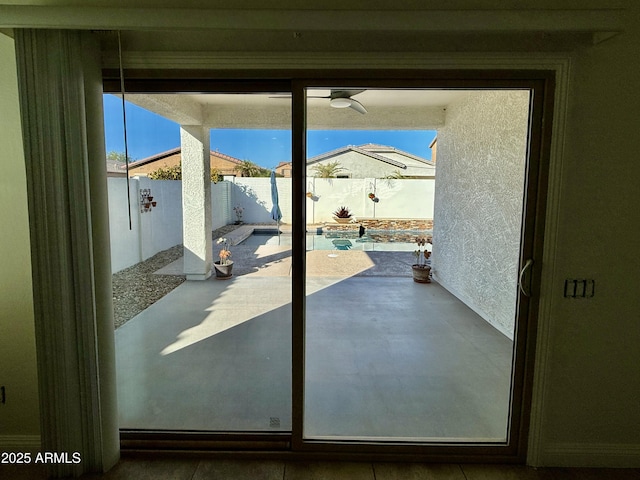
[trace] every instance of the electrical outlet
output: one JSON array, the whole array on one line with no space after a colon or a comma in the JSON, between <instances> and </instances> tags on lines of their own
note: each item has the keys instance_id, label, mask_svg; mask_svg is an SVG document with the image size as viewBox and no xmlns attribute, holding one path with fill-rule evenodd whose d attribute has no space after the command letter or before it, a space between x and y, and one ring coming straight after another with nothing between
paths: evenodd
<instances>
[{"instance_id":1,"label":"electrical outlet","mask_svg":"<svg viewBox=\"0 0 640 480\"><path fill-rule=\"evenodd\" d=\"M583 298L592 298L595 294L595 280L591 279L566 279L564 285L564 298L574 298L578 299Z\"/></svg>"}]
</instances>

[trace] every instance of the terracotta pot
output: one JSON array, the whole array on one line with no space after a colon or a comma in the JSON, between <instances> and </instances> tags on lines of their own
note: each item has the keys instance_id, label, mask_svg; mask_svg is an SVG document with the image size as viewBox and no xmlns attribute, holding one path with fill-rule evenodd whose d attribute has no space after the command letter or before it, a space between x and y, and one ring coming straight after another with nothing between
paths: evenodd
<instances>
[{"instance_id":1,"label":"terracotta pot","mask_svg":"<svg viewBox=\"0 0 640 480\"><path fill-rule=\"evenodd\" d=\"M334 217L334 220L338 223L343 224L347 224L351 222L352 220L352 218L344 218Z\"/></svg>"},{"instance_id":2,"label":"terracotta pot","mask_svg":"<svg viewBox=\"0 0 640 480\"><path fill-rule=\"evenodd\" d=\"M431 271L431 266L425 265L414 264L412 266L413 274L413 278L414 282L421 283L431 283L431 277L430 279Z\"/></svg>"},{"instance_id":3,"label":"terracotta pot","mask_svg":"<svg viewBox=\"0 0 640 480\"><path fill-rule=\"evenodd\" d=\"M220 260L213 263L215 271L216 277L218 279L227 279L231 277L232 273L233 261L228 261L224 264L220 264Z\"/></svg>"}]
</instances>

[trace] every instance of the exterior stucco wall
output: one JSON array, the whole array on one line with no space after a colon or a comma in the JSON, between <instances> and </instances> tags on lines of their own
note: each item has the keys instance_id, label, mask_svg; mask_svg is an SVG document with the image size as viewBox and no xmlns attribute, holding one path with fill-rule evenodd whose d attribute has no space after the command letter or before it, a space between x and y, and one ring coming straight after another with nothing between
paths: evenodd
<instances>
[{"instance_id":1,"label":"exterior stucco wall","mask_svg":"<svg viewBox=\"0 0 640 480\"><path fill-rule=\"evenodd\" d=\"M131 230L129 226L126 184L124 178L108 178L109 206L109 215L112 271L117 272L149 258L159 252L183 243L182 216L182 201L181 182L168 180L152 180L142 177L130 180L131 214ZM230 197L231 184L227 182L211 183L212 230L217 229L234 221ZM139 206L139 192L140 188L150 188L157 206L148 212L141 213Z\"/></svg>"},{"instance_id":2,"label":"exterior stucco wall","mask_svg":"<svg viewBox=\"0 0 640 480\"><path fill-rule=\"evenodd\" d=\"M182 229L181 182L166 180L151 180L144 177L137 179L130 179L131 230L129 226L126 179L122 178L108 178L110 238L111 242L112 271L116 272L149 258L161 251L182 243ZM157 205L148 212L141 212L139 204L139 190L149 188Z\"/></svg>"},{"instance_id":3,"label":"exterior stucco wall","mask_svg":"<svg viewBox=\"0 0 640 480\"><path fill-rule=\"evenodd\" d=\"M112 272L117 272L141 261L140 246L140 234L137 183L135 179L130 179L131 229L129 229L129 207L127 203L127 186L125 178L108 178L107 184L108 188L109 216Z\"/></svg>"},{"instance_id":4,"label":"exterior stucco wall","mask_svg":"<svg viewBox=\"0 0 640 480\"><path fill-rule=\"evenodd\" d=\"M271 187L270 178L262 177L235 177L231 191L231 208L238 206L244 208L243 221L246 223L275 223L271 216L271 211L273 204L271 197ZM292 219L291 192L291 179L281 178L276 178L276 182L278 190L278 202L282 214L281 223L291 223ZM235 222L235 213L232 218Z\"/></svg>"},{"instance_id":5,"label":"exterior stucco wall","mask_svg":"<svg viewBox=\"0 0 640 480\"><path fill-rule=\"evenodd\" d=\"M308 187L312 189L315 196L311 199L307 199L307 222L312 223L333 222L333 212L341 206L347 206L355 218L433 219L434 211L434 187L435 181L431 179L378 179L374 178L354 179L326 179L316 178L310 180ZM368 193L374 193L380 200L376 203L368 198Z\"/></svg>"},{"instance_id":6,"label":"exterior stucco wall","mask_svg":"<svg viewBox=\"0 0 640 480\"><path fill-rule=\"evenodd\" d=\"M438 174L435 193L434 244L433 254L434 276L442 284L508 337L513 338L522 207L524 172L528 123L529 92L525 91L471 92L448 107L446 124L438 133Z\"/></svg>"},{"instance_id":7,"label":"exterior stucco wall","mask_svg":"<svg viewBox=\"0 0 640 480\"><path fill-rule=\"evenodd\" d=\"M396 219L433 219L434 179L383 179L367 178L331 179L311 178L308 182L308 191L314 195L306 200L307 210L307 220L308 224L328 222L333 223L333 212L341 206L347 206L355 219L361 218ZM238 204L244 209L243 223L273 223L270 214L272 208L270 178L250 178L236 177L230 185L231 189L230 223L236 219L231 209ZM287 178L277 178L279 204L282 215L281 223L291 224L292 218L292 181ZM367 197L369 192L375 193L380 201L375 203Z\"/></svg>"}]
</instances>

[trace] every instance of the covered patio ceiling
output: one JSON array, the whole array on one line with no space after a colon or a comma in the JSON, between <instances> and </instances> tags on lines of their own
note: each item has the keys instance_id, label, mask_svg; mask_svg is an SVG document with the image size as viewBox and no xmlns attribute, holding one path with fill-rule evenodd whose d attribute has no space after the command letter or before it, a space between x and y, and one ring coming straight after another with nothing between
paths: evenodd
<instances>
[{"instance_id":1,"label":"covered patio ceiling","mask_svg":"<svg viewBox=\"0 0 640 480\"><path fill-rule=\"evenodd\" d=\"M328 98L309 98L307 126L311 129L423 130L435 130L444 125L447 105L471 91L460 90L368 89L352 97L366 107L367 113L362 114L350 108L331 108ZM280 92L252 94L127 94L126 99L132 103L182 125L201 125L211 128L260 128L291 129L291 100ZM308 96L321 97L330 95L330 89L321 88L308 90Z\"/></svg>"}]
</instances>

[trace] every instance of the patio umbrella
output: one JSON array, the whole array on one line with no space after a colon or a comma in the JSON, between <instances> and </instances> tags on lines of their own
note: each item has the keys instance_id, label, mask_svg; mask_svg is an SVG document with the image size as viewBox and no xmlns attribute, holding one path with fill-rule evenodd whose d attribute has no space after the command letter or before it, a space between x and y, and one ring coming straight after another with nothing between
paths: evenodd
<instances>
[{"instance_id":1,"label":"patio umbrella","mask_svg":"<svg viewBox=\"0 0 640 480\"><path fill-rule=\"evenodd\" d=\"M279 207L278 192L275 174L272 170L270 179L271 183L271 197L273 206L271 212L271 218L277 222L277 226L279 243L280 245L280 239L279 222L282 217L281 211Z\"/></svg>"}]
</instances>

